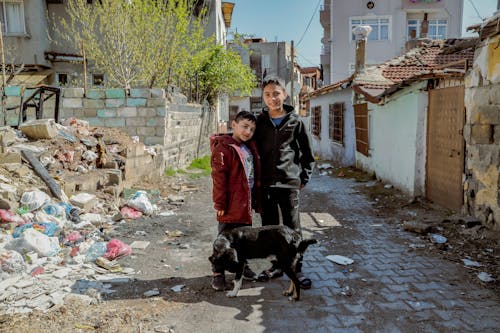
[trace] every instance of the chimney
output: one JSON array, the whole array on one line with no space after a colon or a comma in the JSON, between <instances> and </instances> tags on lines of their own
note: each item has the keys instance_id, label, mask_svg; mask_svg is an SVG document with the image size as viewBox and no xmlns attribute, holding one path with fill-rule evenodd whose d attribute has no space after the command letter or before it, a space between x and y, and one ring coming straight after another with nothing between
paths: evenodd
<instances>
[{"instance_id":1,"label":"chimney","mask_svg":"<svg viewBox=\"0 0 500 333\"><path fill-rule=\"evenodd\" d=\"M420 38L427 38L428 32L428 14L426 13L424 13L424 18L421 23L421 29Z\"/></svg>"},{"instance_id":2,"label":"chimney","mask_svg":"<svg viewBox=\"0 0 500 333\"><path fill-rule=\"evenodd\" d=\"M221 2L221 7L226 28L229 28L231 24L232 14L235 4L230 2Z\"/></svg>"},{"instance_id":3,"label":"chimney","mask_svg":"<svg viewBox=\"0 0 500 333\"><path fill-rule=\"evenodd\" d=\"M354 74L364 73L365 68L365 61L366 53L365 49L367 38L369 34L372 30L371 26L364 26L360 25L355 27L352 31L355 36L356 43L355 60L355 69Z\"/></svg>"}]
</instances>

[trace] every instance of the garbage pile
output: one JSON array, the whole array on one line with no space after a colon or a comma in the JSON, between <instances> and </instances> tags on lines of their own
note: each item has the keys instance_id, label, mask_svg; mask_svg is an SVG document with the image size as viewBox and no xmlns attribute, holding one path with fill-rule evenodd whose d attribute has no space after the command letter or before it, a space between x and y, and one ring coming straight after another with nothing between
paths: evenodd
<instances>
[{"instance_id":1,"label":"garbage pile","mask_svg":"<svg viewBox=\"0 0 500 333\"><path fill-rule=\"evenodd\" d=\"M86 121L70 118L62 124L56 124L49 119L27 122L17 130L10 127L0 127L0 313L20 313L47 309L64 303L66 297L79 297L87 303L98 302L102 293L112 292L109 281L128 281L134 270L121 267L118 260L132 253L131 247L118 239L109 239L103 231L125 219L132 219L145 215L152 215L158 208L151 202L146 191L136 191L126 200L121 196L120 179L113 183L104 180L102 187L92 193L77 190L68 196L64 190L64 180L73 175L84 175L100 169L110 169L109 175L121 177L126 159L127 145L137 140L114 129L91 127Z\"/></svg>"}]
</instances>

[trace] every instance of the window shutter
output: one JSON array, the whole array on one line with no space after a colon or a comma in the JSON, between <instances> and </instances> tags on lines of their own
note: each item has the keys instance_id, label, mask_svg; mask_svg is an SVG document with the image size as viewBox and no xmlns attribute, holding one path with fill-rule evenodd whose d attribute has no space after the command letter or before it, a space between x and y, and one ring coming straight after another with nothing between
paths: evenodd
<instances>
[{"instance_id":1,"label":"window shutter","mask_svg":"<svg viewBox=\"0 0 500 333\"><path fill-rule=\"evenodd\" d=\"M354 105L355 120L356 138L356 150L366 156L368 156L368 149L369 145L368 138L368 113L367 102L362 104L358 104Z\"/></svg>"}]
</instances>

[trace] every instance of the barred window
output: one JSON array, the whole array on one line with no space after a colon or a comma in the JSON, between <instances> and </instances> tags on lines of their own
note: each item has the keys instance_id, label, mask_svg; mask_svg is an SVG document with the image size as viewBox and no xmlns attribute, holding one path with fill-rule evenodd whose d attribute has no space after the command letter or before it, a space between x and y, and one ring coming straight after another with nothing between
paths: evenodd
<instances>
[{"instance_id":1,"label":"barred window","mask_svg":"<svg viewBox=\"0 0 500 333\"><path fill-rule=\"evenodd\" d=\"M320 138L321 128L321 106L315 106L312 110L312 134L317 137Z\"/></svg>"},{"instance_id":2,"label":"barred window","mask_svg":"<svg viewBox=\"0 0 500 333\"><path fill-rule=\"evenodd\" d=\"M346 104L342 103L329 104L329 135L330 139L336 142L343 144L344 140L343 130L344 124L344 117L345 105Z\"/></svg>"}]
</instances>

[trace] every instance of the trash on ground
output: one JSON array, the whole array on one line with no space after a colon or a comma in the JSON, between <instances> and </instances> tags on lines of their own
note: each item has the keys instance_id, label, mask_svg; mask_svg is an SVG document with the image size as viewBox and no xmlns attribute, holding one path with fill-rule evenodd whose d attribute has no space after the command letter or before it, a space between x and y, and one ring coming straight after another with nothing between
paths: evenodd
<instances>
[{"instance_id":1,"label":"trash on ground","mask_svg":"<svg viewBox=\"0 0 500 333\"><path fill-rule=\"evenodd\" d=\"M430 240L434 243L439 244L443 244L447 242L447 238L441 235L437 234L430 233L432 234L428 235L430 236Z\"/></svg>"},{"instance_id":2,"label":"trash on ground","mask_svg":"<svg viewBox=\"0 0 500 333\"><path fill-rule=\"evenodd\" d=\"M491 274L490 274L486 272L481 272L477 274L478 277L481 281L489 283L490 282L494 282L495 280L496 279L492 277Z\"/></svg>"},{"instance_id":3,"label":"trash on ground","mask_svg":"<svg viewBox=\"0 0 500 333\"><path fill-rule=\"evenodd\" d=\"M462 259L463 262L465 266L472 267L478 267L482 266L482 264L476 261L471 260L467 259Z\"/></svg>"},{"instance_id":4,"label":"trash on ground","mask_svg":"<svg viewBox=\"0 0 500 333\"><path fill-rule=\"evenodd\" d=\"M154 288L154 289L146 291L143 295L146 297L150 297L159 295L160 293L159 289L158 288Z\"/></svg>"},{"instance_id":5,"label":"trash on ground","mask_svg":"<svg viewBox=\"0 0 500 333\"><path fill-rule=\"evenodd\" d=\"M138 249L143 250L147 248L149 246L150 242L148 241L135 241L131 243L130 246L133 249Z\"/></svg>"},{"instance_id":6,"label":"trash on ground","mask_svg":"<svg viewBox=\"0 0 500 333\"><path fill-rule=\"evenodd\" d=\"M178 285L171 287L171 290L175 292L179 292L186 286L182 284L181 284L179 285Z\"/></svg>"},{"instance_id":7,"label":"trash on ground","mask_svg":"<svg viewBox=\"0 0 500 333\"><path fill-rule=\"evenodd\" d=\"M339 255L329 255L325 258L335 263L342 265L348 265L353 263L355 261L347 257Z\"/></svg>"}]
</instances>

